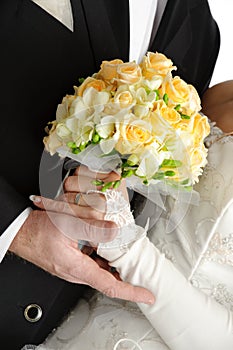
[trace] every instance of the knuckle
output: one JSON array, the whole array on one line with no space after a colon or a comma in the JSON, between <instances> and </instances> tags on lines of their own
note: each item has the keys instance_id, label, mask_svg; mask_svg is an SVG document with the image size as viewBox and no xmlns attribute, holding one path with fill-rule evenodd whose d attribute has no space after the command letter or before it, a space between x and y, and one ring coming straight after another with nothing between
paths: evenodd
<instances>
[{"instance_id":1,"label":"knuckle","mask_svg":"<svg viewBox=\"0 0 233 350\"><path fill-rule=\"evenodd\" d=\"M63 185L65 190L68 190L70 186L71 181L71 177L69 177L71 176L67 177L64 181Z\"/></svg>"},{"instance_id":2,"label":"knuckle","mask_svg":"<svg viewBox=\"0 0 233 350\"><path fill-rule=\"evenodd\" d=\"M104 294L109 297L112 298L116 298L117 296L116 287L115 289L112 285L111 287L109 287L103 290L103 294Z\"/></svg>"},{"instance_id":3,"label":"knuckle","mask_svg":"<svg viewBox=\"0 0 233 350\"><path fill-rule=\"evenodd\" d=\"M105 221L104 224L105 228L104 226L104 231L106 234L108 240L113 240L117 235L120 231L120 229L114 222L110 221Z\"/></svg>"},{"instance_id":4,"label":"knuckle","mask_svg":"<svg viewBox=\"0 0 233 350\"><path fill-rule=\"evenodd\" d=\"M64 212L66 209L67 203L62 201L58 201L56 204L56 210L59 212Z\"/></svg>"},{"instance_id":5,"label":"knuckle","mask_svg":"<svg viewBox=\"0 0 233 350\"><path fill-rule=\"evenodd\" d=\"M103 220L105 215L104 213L100 211L95 209L96 208L90 208L89 211L89 217L96 220Z\"/></svg>"},{"instance_id":6,"label":"knuckle","mask_svg":"<svg viewBox=\"0 0 233 350\"><path fill-rule=\"evenodd\" d=\"M64 190L67 191L75 190L77 188L76 184L77 185L76 177L74 176L70 176L66 178L64 182Z\"/></svg>"},{"instance_id":7,"label":"knuckle","mask_svg":"<svg viewBox=\"0 0 233 350\"><path fill-rule=\"evenodd\" d=\"M80 165L78 166L77 166L74 172L75 175L79 175L82 170L84 166Z\"/></svg>"}]
</instances>

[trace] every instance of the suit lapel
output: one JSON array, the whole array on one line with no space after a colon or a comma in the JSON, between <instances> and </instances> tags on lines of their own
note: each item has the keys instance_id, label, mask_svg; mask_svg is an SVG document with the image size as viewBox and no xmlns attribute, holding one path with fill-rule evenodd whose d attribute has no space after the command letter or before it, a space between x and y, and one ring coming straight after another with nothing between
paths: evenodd
<instances>
[{"instance_id":1,"label":"suit lapel","mask_svg":"<svg viewBox=\"0 0 233 350\"><path fill-rule=\"evenodd\" d=\"M71 31L58 20L31 0L22 0L18 8L18 11L17 16L27 22L34 28L39 31L45 33L43 34L48 35L48 32L53 34L57 38L57 34L61 35L61 32L65 34Z\"/></svg>"},{"instance_id":2,"label":"suit lapel","mask_svg":"<svg viewBox=\"0 0 233 350\"><path fill-rule=\"evenodd\" d=\"M81 1L85 15L90 39L90 43L92 47L94 57L97 64L97 70L103 59L104 60L108 60L116 58L128 59L129 37L129 16L128 1L120 0L114 2L107 0L84 0L86 1Z\"/></svg>"},{"instance_id":3,"label":"suit lapel","mask_svg":"<svg viewBox=\"0 0 233 350\"><path fill-rule=\"evenodd\" d=\"M149 50L158 51L164 53L168 56L174 59L178 62L182 62L183 58L188 50L190 46L191 40L191 32L188 6L186 1L178 0L174 1L168 0L165 10L158 29L156 35L153 29L152 32L151 42ZM173 64L176 64L175 60Z\"/></svg>"}]
</instances>

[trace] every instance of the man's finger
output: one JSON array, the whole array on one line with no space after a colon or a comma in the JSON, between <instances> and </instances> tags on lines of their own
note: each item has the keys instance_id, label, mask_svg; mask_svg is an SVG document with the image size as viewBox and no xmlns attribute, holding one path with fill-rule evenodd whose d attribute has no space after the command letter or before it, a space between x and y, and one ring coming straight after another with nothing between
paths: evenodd
<instances>
[{"instance_id":1,"label":"man's finger","mask_svg":"<svg viewBox=\"0 0 233 350\"><path fill-rule=\"evenodd\" d=\"M155 302L155 298L153 294L148 290L142 287L133 286L128 283L117 280L111 273L101 268L93 261L92 264L88 261L88 268L86 267L85 283L98 290L103 293L109 297L114 298L118 298L134 302L141 303L152 304Z\"/></svg>"},{"instance_id":2,"label":"man's finger","mask_svg":"<svg viewBox=\"0 0 233 350\"><path fill-rule=\"evenodd\" d=\"M101 220L86 219L82 219L64 214L52 212L46 212L52 222L56 227L59 231L69 238L76 241L79 240L84 240L97 243L103 242L108 242L113 240L119 232L119 228L117 226L114 222Z\"/></svg>"}]
</instances>

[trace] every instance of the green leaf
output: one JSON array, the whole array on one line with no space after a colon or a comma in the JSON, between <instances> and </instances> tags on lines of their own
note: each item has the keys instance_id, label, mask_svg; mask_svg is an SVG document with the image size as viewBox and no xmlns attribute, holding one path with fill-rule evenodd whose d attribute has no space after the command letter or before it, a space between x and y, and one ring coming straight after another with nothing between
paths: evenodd
<instances>
[{"instance_id":1,"label":"green leaf","mask_svg":"<svg viewBox=\"0 0 233 350\"><path fill-rule=\"evenodd\" d=\"M181 104L176 105L174 108L176 111L179 111L181 107Z\"/></svg>"},{"instance_id":2,"label":"green leaf","mask_svg":"<svg viewBox=\"0 0 233 350\"><path fill-rule=\"evenodd\" d=\"M190 118L191 117L185 114L180 113L181 118L184 119L189 120Z\"/></svg>"},{"instance_id":3,"label":"green leaf","mask_svg":"<svg viewBox=\"0 0 233 350\"><path fill-rule=\"evenodd\" d=\"M104 183L104 181L96 179L97 180L93 180L92 183L93 185L98 186L102 186Z\"/></svg>"},{"instance_id":4,"label":"green leaf","mask_svg":"<svg viewBox=\"0 0 233 350\"><path fill-rule=\"evenodd\" d=\"M193 190L193 186L185 186L185 188L184 186L185 190L189 191L188 192Z\"/></svg>"},{"instance_id":5,"label":"green leaf","mask_svg":"<svg viewBox=\"0 0 233 350\"><path fill-rule=\"evenodd\" d=\"M182 181L181 184L182 185L186 185L191 181L188 179L186 179Z\"/></svg>"},{"instance_id":6,"label":"green leaf","mask_svg":"<svg viewBox=\"0 0 233 350\"><path fill-rule=\"evenodd\" d=\"M100 136L96 133L95 133L92 138L93 143L95 143L95 144L99 142L100 140Z\"/></svg>"},{"instance_id":7,"label":"green leaf","mask_svg":"<svg viewBox=\"0 0 233 350\"><path fill-rule=\"evenodd\" d=\"M118 180L113 183L113 188L116 189L120 186L121 182L122 181Z\"/></svg>"},{"instance_id":8,"label":"green leaf","mask_svg":"<svg viewBox=\"0 0 233 350\"><path fill-rule=\"evenodd\" d=\"M77 147L75 142L70 141L70 142L67 143L67 146L72 149L76 149Z\"/></svg>"},{"instance_id":9,"label":"green leaf","mask_svg":"<svg viewBox=\"0 0 233 350\"><path fill-rule=\"evenodd\" d=\"M81 77L83 78L79 78L78 81L79 81L80 85L85 81L85 78Z\"/></svg>"},{"instance_id":10,"label":"green leaf","mask_svg":"<svg viewBox=\"0 0 233 350\"><path fill-rule=\"evenodd\" d=\"M160 99L159 90L155 89L156 90L152 90L156 93L156 101L158 101Z\"/></svg>"},{"instance_id":11,"label":"green leaf","mask_svg":"<svg viewBox=\"0 0 233 350\"><path fill-rule=\"evenodd\" d=\"M101 191L104 192L108 189L112 187L113 186L113 182L109 182L107 183L106 183L102 186Z\"/></svg>"},{"instance_id":12,"label":"green leaf","mask_svg":"<svg viewBox=\"0 0 233 350\"><path fill-rule=\"evenodd\" d=\"M162 180L165 176L166 175L162 172L158 172L154 174L152 178L155 180Z\"/></svg>"},{"instance_id":13,"label":"green leaf","mask_svg":"<svg viewBox=\"0 0 233 350\"><path fill-rule=\"evenodd\" d=\"M171 170L165 172L165 176L171 177L175 175L175 172Z\"/></svg>"},{"instance_id":14,"label":"green leaf","mask_svg":"<svg viewBox=\"0 0 233 350\"><path fill-rule=\"evenodd\" d=\"M127 169L129 170L123 170L121 177L124 178L132 176L134 173L135 172L131 169Z\"/></svg>"},{"instance_id":15,"label":"green leaf","mask_svg":"<svg viewBox=\"0 0 233 350\"><path fill-rule=\"evenodd\" d=\"M178 160L166 159L164 159L160 167L167 168L165 167L170 168L176 168L181 166L182 164L182 162Z\"/></svg>"},{"instance_id":16,"label":"green leaf","mask_svg":"<svg viewBox=\"0 0 233 350\"><path fill-rule=\"evenodd\" d=\"M143 88L145 89L147 95L149 95L151 91L148 87Z\"/></svg>"},{"instance_id":17,"label":"green leaf","mask_svg":"<svg viewBox=\"0 0 233 350\"><path fill-rule=\"evenodd\" d=\"M169 98L167 93L166 92L163 96L163 99L166 105L168 104L168 102Z\"/></svg>"},{"instance_id":18,"label":"green leaf","mask_svg":"<svg viewBox=\"0 0 233 350\"><path fill-rule=\"evenodd\" d=\"M82 151L86 148L87 144L88 143L83 143L85 144L81 144L79 147L80 151Z\"/></svg>"}]
</instances>

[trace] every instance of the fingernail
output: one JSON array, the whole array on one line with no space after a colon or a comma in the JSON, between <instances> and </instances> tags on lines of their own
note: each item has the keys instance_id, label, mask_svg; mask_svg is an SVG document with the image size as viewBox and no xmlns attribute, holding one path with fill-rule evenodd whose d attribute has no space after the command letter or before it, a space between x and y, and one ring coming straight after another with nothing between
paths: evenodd
<instances>
[{"instance_id":1,"label":"fingernail","mask_svg":"<svg viewBox=\"0 0 233 350\"><path fill-rule=\"evenodd\" d=\"M41 197L34 195L30 195L29 198L30 200L37 203L41 202Z\"/></svg>"}]
</instances>

